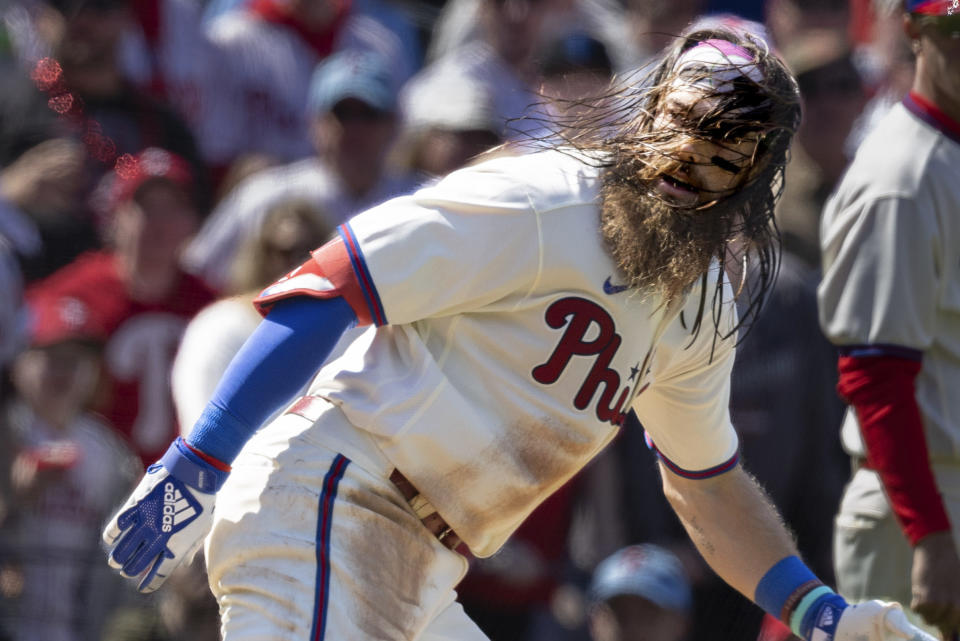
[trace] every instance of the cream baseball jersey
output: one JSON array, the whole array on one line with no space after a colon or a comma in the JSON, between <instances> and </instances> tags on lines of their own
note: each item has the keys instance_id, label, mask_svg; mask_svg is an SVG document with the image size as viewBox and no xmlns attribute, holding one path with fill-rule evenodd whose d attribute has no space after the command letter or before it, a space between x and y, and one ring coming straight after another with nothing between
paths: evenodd
<instances>
[{"instance_id":1,"label":"cream baseball jersey","mask_svg":"<svg viewBox=\"0 0 960 641\"><path fill-rule=\"evenodd\" d=\"M851 168L825 209L822 224L824 274L818 293L822 327L829 338L838 345L868 345L889 353L898 349L923 353L923 365L916 382L916 397L923 416L928 447L933 461L945 456L952 459L960 449L960 396L955 391L960 381L960 216L960 183L957 179L957 168L960 164L960 126L940 120L931 110L909 96L885 117L863 143ZM843 444L852 454L864 455L854 411L849 411L843 427Z\"/></svg>"},{"instance_id":2,"label":"cream baseball jersey","mask_svg":"<svg viewBox=\"0 0 960 641\"><path fill-rule=\"evenodd\" d=\"M706 478L736 465L739 445L728 415L729 377L734 355L733 338L716 341L709 320L698 334L690 330L700 296L694 290L685 304L667 308L655 296L645 297L623 286L598 232L598 169L568 154L547 150L527 155L498 157L453 173L438 183L363 212L340 227L340 237L316 251L312 260L263 292L261 306L291 295L344 296L362 323L376 325L321 370L310 391L338 405L351 423L371 434L385 456L410 479L477 556L491 555L542 500L563 484L611 440L632 404L667 465L679 474ZM736 310L728 303L722 311L722 330L734 327Z\"/></svg>"}]
</instances>

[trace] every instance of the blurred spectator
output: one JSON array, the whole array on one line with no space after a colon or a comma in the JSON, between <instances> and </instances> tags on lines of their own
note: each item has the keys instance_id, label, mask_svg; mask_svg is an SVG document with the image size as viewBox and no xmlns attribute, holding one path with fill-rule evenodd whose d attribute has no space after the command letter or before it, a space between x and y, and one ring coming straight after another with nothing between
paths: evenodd
<instances>
[{"instance_id":1,"label":"blurred spectator","mask_svg":"<svg viewBox=\"0 0 960 641\"><path fill-rule=\"evenodd\" d=\"M377 53L389 61L391 74L399 87L423 67L422 47L412 14L419 2L398 2L394 0L350 0L350 10L342 32L336 43L336 51L360 49Z\"/></svg>"},{"instance_id":2,"label":"blurred spectator","mask_svg":"<svg viewBox=\"0 0 960 641\"><path fill-rule=\"evenodd\" d=\"M624 18L624 2L620 0L560 0L552 2L540 30L540 38L534 45L538 48L545 42L559 38L572 31L582 31L599 40L607 47L617 69L627 69L635 62L633 58L634 53L629 43L631 36L628 25ZM484 37L484 26L480 18L485 0L446 0L434 23L426 58L429 64L439 60L458 48Z\"/></svg>"},{"instance_id":3,"label":"blurred spectator","mask_svg":"<svg viewBox=\"0 0 960 641\"><path fill-rule=\"evenodd\" d=\"M30 346L15 359L11 372L16 396L1 409L7 437L5 449L13 454L12 465L3 468L11 488L10 508L3 525L5 596L12 600L14 619L11 626L14 638L65 641L99 638L99 629L125 586L99 563L94 563L103 521L142 472L139 462L108 425L88 410L98 385L105 334L95 314L83 301L39 288L30 297Z\"/></svg>"},{"instance_id":4,"label":"blurred spectator","mask_svg":"<svg viewBox=\"0 0 960 641\"><path fill-rule=\"evenodd\" d=\"M571 32L547 44L538 57L541 80L541 93L550 100L554 108L562 109L567 117L580 110L594 98L601 96L609 86L614 71L612 62L603 43L585 33L579 32Z\"/></svg>"},{"instance_id":5,"label":"blurred spectator","mask_svg":"<svg viewBox=\"0 0 960 641\"><path fill-rule=\"evenodd\" d=\"M310 204L296 201L284 201L270 208L257 232L247 240L234 259L231 282L226 292L232 296L221 299L202 310L188 323L173 364L171 380L173 395L181 430L189 431L207 403L229 362L262 319L253 306L253 298L265 287L308 259L310 251L320 246L334 230L324 223L324 214Z\"/></svg>"},{"instance_id":6,"label":"blurred spectator","mask_svg":"<svg viewBox=\"0 0 960 641\"><path fill-rule=\"evenodd\" d=\"M546 44L538 57L539 73L546 88L542 92L552 97L560 97L574 100L596 95L608 85L613 74L613 64L603 43L584 32L572 31Z\"/></svg>"},{"instance_id":7,"label":"blurred spectator","mask_svg":"<svg viewBox=\"0 0 960 641\"><path fill-rule=\"evenodd\" d=\"M0 234L0 296L5 303L0 309L0 377L20 347L25 319L23 313L22 299L23 293L23 283L21 274L11 247ZM0 383L0 402L3 402L3 387Z\"/></svg>"},{"instance_id":8,"label":"blurred spectator","mask_svg":"<svg viewBox=\"0 0 960 641\"><path fill-rule=\"evenodd\" d=\"M796 75L804 105L803 120L795 140L786 174L784 194L777 206L777 220L783 234L785 247L812 268L819 268L820 259L819 240L820 213L827 198L843 174L849 162L846 142L856 121L867 102L866 90L853 58L854 53L845 30L818 29L793 35L791 41L783 45L782 55Z\"/></svg>"},{"instance_id":9,"label":"blurred spectator","mask_svg":"<svg viewBox=\"0 0 960 641\"><path fill-rule=\"evenodd\" d=\"M187 123L196 137L200 152L206 163L214 167L217 178L222 175L233 158L230 144L236 134L225 128L224 114L233 107L225 90L229 77L222 73L227 64L222 52L209 38L202 25L200 4L194 0L133 0L130 5L132 17L121 41L120 62L124 75L138 87L158 100L168 102Z\"/></svg>"},{"instance_id":10,"label":"blurred spectator","mask_svg":"<svg viewBox=\"0 0 960 641\"><path fill-rule=\"evenodd\" d=\"M236 156L243 152L265 153L287 163L309 156L312 152L308 130L307 104L309 79L317 63L330 54L346 19L349 3L338 0L294 0L287 2L276 0L252 0L226 11L211 21L208 27L209 37L223 53L227 66L220 72L230 81L228 108L221 116L232 154Z\"/></svg>"},{"instance_id":11,"label":"blurred spectator","mask_svg":"<svg viewBox=\"0 0 960 641\"><path fill-rule=\"evenodd\" d=\"M0 94L0 235L6 239L19 263L24 280L29 282L52 272L99 242L92 220L84 205L87 162L81 143L70 139L66 126L47 105L47 98L26 75L18 64L8 61L0 65L0 84L5 88Z\"/></svg>"},{"instance_id":12,"label":"blurred spectator","mask_svg":"<svg viewBox=\"0 0 960 641\"><path fill-rule=\"evenodd\" d=\"M208 28L210 37L225 55L230 82L228 107L222 115L219 128L229 140L235 157L250 152L267 154L285 163L308 157L314 152L310 137L311 118L309 92L310 78L317 64L336 50L361 49L379 53L383 58L394 83L402 83L420 66L415 30L398 10L379 0L252 0L228 9L212 19Z\"/></svg>"},{"instance_id":13,"label":"blurred spectator","mask_svg":"<svg viewBox=\"0 0 960 641\"><path fill-rule=\"evenodd\" d=\"M696 18L705 10L706 0L627 0L627 16L630 26L631 43L634 49L633 58L635 65L641 65L669 44Z\"/></svg>"},{"instance_id":14,"label":"blurred spectator","mask_svg":"<svg viewBox=\"0 0 960 641\"><path fill-rule=\"evenodd\" d=\"M446 76L438 74L419 84L405 95L404 118L401 134L394 148L392 163L398 168L424 179L442 176L467 164L470 159L502 142L502 124L494 114L491 94L488 87L468 77L458 75Z\"/></svg>"},{"instance_id":15,"label":"blurred spectator","mask_svg":"<svg viewBox=\"0 0 960 641\"><path fill-rule=\"evenodd\" d=\"M271 168L250 176L219 204L187 251L184 262L188 270L200 276L213 287L221 290L226 286L233 258L245 240L257 232L272 205L289 200L309 202L325 215L324 224L332 228L353 214L408 190L414 184L410 176L393 174L387 168L387 158L398 129L396 89L386 61L376 54L360 51L344 51L332 56L318 67L310 83L310 99L313 116L314 157L286 165Z\"/></svg>"},{"instance_id":16,"label":"blurred spectator","mask_svg":"<svg viewBox=\"0 0 960 641\"><path fill-rule=\"evenodd\" d=\"M82 140L89 155L98 164L85 186L92 187L123 153L135 153L147 147L154 146L170 150L188 161L203 198L207 198L208 183L205 165L200 156L192 133L186 123L168 106L155 100L129 82L121 65L121 44L132 23L130 0L37 0L37 28L50 55L34 62L31 73L40 88L48 94L50 107L57 111L72 133Z\"/></svg>"},{"instance_id":17,"label":"blurred spectator","mask_svg":"<svg viewBox=\"0 0 960 641\"><path fill-rule=\"evenodd\" d=\"M507 137L539 127L535 121L514 120L528 114L530 107L538 101L536 90L538 83L535 55L545 40L544 21L562 0L482 0L477 10L479 37L451 50L428 66L409 81L404 92L416 92L420 84L432 82L434 76L448 77L463 76L482 86L492 97L494 113L503 125Z\"/></svg>"},{"instance_id":18,"label":"blurred spectator","mask_svg":"<svg viewBox=\"0 0 960 641\"><path fill-rule=\"evenodd\" d=\"M180 251L198 227L200 215L195 183L188 164L183 159L160 149L149 149L119 166L112 174L112 196L111 245L108 250L88 253L34 286L61 297L74 297L87 305L107 334L105 361L108 384L97 408L128 438L145 463L154 461L177 432L169 384L170 365L186 321L214 299L214 293L197 279L182 272L178 266Z\"/></svg>"},{"instance_id":19,"label":"blurred spectator","mask_svg":"<svg viewBox=\"0 0 960 641\"><path fill-rule=\"evenodd\" d=\"M787 48L812 31L831 31L849 36L851 17L849 0L766 0L765 6L766 14L766 24L769 29L772 42L780 49Z\"/></svg>"},{"instance_id":20,"label":"blurred spectator","mask_svg":"<svg viewBox=\"0 0 960 641\"><path fill-rule=\"evenodd\" d=\"M752 21L764 21L764 7L767 0L708 0L706 8L706 11L712 14L721 13L730 13Z\"/></svg>"},{"instance_id":21,"label":"blurred spectator","mask_svg":"<svg viewBox=\"0 0 960 641\"><path fill-rule=\"evenodd\" d=\"M601 562L594 572L589 591L590 604L589 613L590 636L593 641L682 641L689 630L692 599L689 581L678 558L664 548L649 544L625 547Z\"/></svg>"},{"instance_id":22,"label":"blurred spectator","mask_svg":"<svg viewBox=\"0 0 960 641\"><path fill-rule=\"evenodd\" d=\"M870 100L855 124L846 144L847 155L852 158L865 136L884 115L907 94L914 80L914 58L909 39L904 31L901 7L901 0L873 0L866 5L871 9L868 15L866 40L858 44L856 55L857 64L863 75Z\"/></svg>"},{"instance_id":23,"label":"blurred spectator","mask_svg":"<svg viewBox=\"0 0 960 641\"><path fill-rule=\"evenodd\" d=\"M84 207L84 171L86 159L81 143L70 138L50 138L25 151L0 170L0 235L6 236L16 251L25 280L29 282L47 275L85 251L98 246L99 240L91 217Z\"/></svg>"}]
</instances>

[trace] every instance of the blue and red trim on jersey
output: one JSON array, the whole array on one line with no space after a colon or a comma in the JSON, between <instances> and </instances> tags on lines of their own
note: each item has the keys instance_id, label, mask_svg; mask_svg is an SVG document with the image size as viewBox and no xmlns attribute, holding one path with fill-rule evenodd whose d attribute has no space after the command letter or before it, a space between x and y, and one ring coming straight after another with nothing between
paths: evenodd
<instances>
[{"instance_id":1,"label":"blue and red trim on jersey","mask_svg":"<svg viewBox=\"0 0 960 641\"><path fill-rule=\"evenodd\" d=\"M377 326L382 326L387 324L386 314L367 265L353 231L348 222L338 226L338 232L344 243L349 257L365 299L370 309L372 318Z\"/></svg>"},{"instance_id":2,"label":"blue and red trim on jersey","mask_svg":"<svg viewBox=\"0 0 960 641\"><path fill-rule=\"evenodd\" d=\"M840 356L859 358L868 357L891 357L920 362L923 360L923 351L898 345L890 344L861 344L859 345L844 345L838 347L838 352Z\"/></svg>"},{"instance_id":3,"label":"blue and red trim on jersey","mask_svg":"<svg viewBox=\"0 0 960 641\"><path fill-rule=\"evenodd\" d=\"M306 297L321 299L343 298L354 312L358 326L365 327L372 324L386 325L386 316L370 274L352 231L348 229L311 253L311 258L263 290L253 302L255 307L265 317L279 300Z\"/></svg>"},{"instance_id":4,"label":"blue and red trim on jersey","mask_svg":"<svg viewBox=\"0 0 960 641\"><path fill-rule=\"evenodd\" d=\"M927 99L912 90L904 97L902 102L905 108L918 118L937 130L960 145L960 123L949 116Z\"/></svg>"},{"instance_id":5,"label":"blue and red trim on jersey","mask_svg":"<svg viewBox=\"0 0 960 641\"><path fill-rule=\"evenodd\" d=\"M648 448L652 450L663 464L673 473L684 478L692 479L696 480L710 478L724 473L736 467L739 462L740 456L739 450L728 460L715 466L702 470L693 471L684 469L665 456L657 447L648 433L645 433L645 440Z\"/></svg>"},{"instance_id":6,"label":"blue and red trim on jersey","mask_svg":"<svg viewBox=\"0 0 960 641\"><path fill-rule=\"evenodd\" d=\"M339 453L334 459L324 479L319 500L316 541L316 559L317 565L313 625L310 636L310 641L322 641L325 636L326 620L329 598L330 568L330 534L334 505L339 484L351 460Z\"/></svg>"}]
</instances>

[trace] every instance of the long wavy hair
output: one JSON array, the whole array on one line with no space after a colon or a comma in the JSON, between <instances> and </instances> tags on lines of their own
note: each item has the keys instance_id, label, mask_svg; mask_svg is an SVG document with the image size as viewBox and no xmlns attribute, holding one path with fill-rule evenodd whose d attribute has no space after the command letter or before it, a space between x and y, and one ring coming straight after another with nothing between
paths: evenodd
<instances>
[{"instance_id":1,"label":"long wavy hair","mask_svg":"<svg viewBox=\"0 0 960 641\"><path fill-rule=\"evenodd\" d=\"M602 169L601 200L613 193L642 195L656 199L688 219L690 232L715 234L717 243L711 247L708 263L702 266L700 305L692 330L697 333L710 308L716 335L722 339L753 323L775 281L779 267L780 237L773 213L784 186L784 172L793 135L801 122L800 98L796 80L762 38L731 25L702 23L691 27L672 43L654 65L612 80L606 93L587 99L551 104L544 100L529 118L539 121L540 133L526 137L525 145L569 152ZM707 140L719 145L733 145L746 138L758 141L744 182L731 194L718 194L715 200L685 208L665 199L654 186L664 173L684 164L675 151L679 137ZM726 40L746 50L753 59L748 65L731 64L725 69L707 65L683 64L678 72L678 62L687 50L707 40ZM666 97L679 84L697 87L707 108L697 112L696 116L669 120L668 126L658 117L664 109ZM740 274L733 286L738 298L739 320L731 331L722 327L724 269L709 271L709 263L715 259ZM671 266L667 263L631 285L660 293L666 303L686 293L695 282L669 286ZM717 273L711 287L709 273Z\"/></svg>"}]
</instances>

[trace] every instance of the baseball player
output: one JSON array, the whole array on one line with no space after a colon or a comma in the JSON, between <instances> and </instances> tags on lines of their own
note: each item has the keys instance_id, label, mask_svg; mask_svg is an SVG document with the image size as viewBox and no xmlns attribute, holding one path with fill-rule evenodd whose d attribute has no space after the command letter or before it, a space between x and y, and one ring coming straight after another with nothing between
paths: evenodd
<instances>
[{"instance_id":1,"label":"baseball player","mask_svg":"<svg viewBox=\"0 0 960 641\"><path fill-rule=\"evenodd\" d=\"M960 69L952 62L960 52L960 2L908 0L904 24L917 57L912 91L880 121L862 144L847 173L826 206L822 223L823 279L818 291L821 324L828 337L840 347L838 390L850 406L842 431L843 444L854 460L856 471L846 490L837 519L835 555L839 591L852 600L882 597L912 602L912 608L947 637L960 629L960 563L955 526L960 515L960 399L955 390L960 374L960 191L956 177L960 158Z\"/></svg>"},{"instance_id":2,"label":"baseball player","mask_svg":"<svg viewBox=\"0 0 960 641\"><path fill-rule=\"evenodd\" d=\"M151 592L205 538L210 585L219 600L224 639L486 639L455 601L455 587L468 567L459 545L484 558L495 553L526 516L611 441L630 406L636 410L660 456L664 490L705 558L730 583L809 639L929 639L907 623L897 605L878 601L850 607L805 566L768 500L738 462L738 443L727 409L737 321L731 286L717 260L738 246L764 255L758 263L770 276L775 196L799 112L796 83L762 42L743 31L694 28L666 52L649 83L627 83L589 119L557 128L562 139L527 153L498 155L425 188L357 215L303 265L264 291L256 302L267 316L233 362L188 438L174 442L104 530L110 564ZM370 326L340 358L323 365L308 395L293 402L277 420L254 434L264 416L291 397L347 327Z\"/></svg>"}]
</instances>

